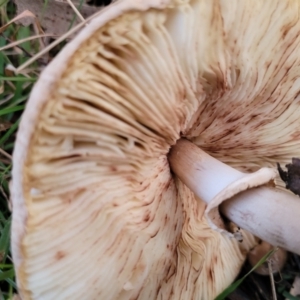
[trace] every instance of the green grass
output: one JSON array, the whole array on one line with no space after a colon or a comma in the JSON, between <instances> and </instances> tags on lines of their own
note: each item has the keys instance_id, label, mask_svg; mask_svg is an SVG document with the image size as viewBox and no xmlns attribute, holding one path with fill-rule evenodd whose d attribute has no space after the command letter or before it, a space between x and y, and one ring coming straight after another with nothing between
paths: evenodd
<instances>
[{"instance_id":1,"label":"green grass","mask_svg":"<svg viewBox=\"0 0 300 300\"><path fill-rule=\"evenodd\" d=\"M266 254L258 261L256 265L252 268L244 275L233 283L220 294L215 300L223 300L227 298L232 293L241 285L246 278L260 266L266 262L276 251L276 249L274 249Z\"/></svg>"},{"instance_id":2,"label":"green grass","mask_svg":"<svg viewBox=\"0 0 300 300\"><path fill-rule=\"evenodd\" d=\"M33 64L29 71L25 71L23 75L15 75L8 66L12 66L17 67L39 51L39 44L35 41L21 43L20 46L2 51L0 51L0 151L0 247L0 300L13 299L16 289L15 277L10 251L10 235L11 215L8 202L9 200L9 185L11 169L11 158L16 133L20 119L21 114L24 109L26 101L39 72L39 67L37 63ZM0 47L4 46L14 41L22 39L30 36L34 33L31 27L22 27L11 23L0 35ZM0 1L1 27L14 17L15 9L11 1Z\"/></svg>"},{"instance_id":3,"label":"green grass","mask_svg":"<svg viewBox=\"0 0 300 300\"><path fill-rule=\"evenodd\" d=\"M9 49L0 52L0 151L0 263L0 300L4 300L13 299L16 289L13 266L10 251L10 235L11 215L9 207L9 184L12 165L11 162L11 157L14 146L15 135L18 128L21 115L33 85L37 78L43 66L41 61L37 60L21 75L15 75L8 66L18 67L29 59L40 50L40 45L36 39L31 41L25 42L16 47ZM264 285L268 286L269 279L266 280L259 276L254 274L252 269L246 264L239 278L226 290L216 299L232 299L230 293L240 290L249 296L249 299L268 299L268 291L265 291ZM296 275L300 275L300 260L298 256L291 254L287 265L280 275L275 278L278 300L287 298L293 300L300 298L294 297L289 294L292 282ZM24 27L14 24L10 24L0 35L0 47L10 44L12 42L26 38L35 35L32 27ZM14 17L15 9L12 1L4 0L0 0L0 27L5 24ZM258 296L256 294L252 296L253 290L252 285L258 289L257 284L253 282L257 282L262 291ZM267 255L259 264L263 263L268 259ZM48 0L44 0L46 10ZM59 51L60 45L53 52ZM73 20L70 26L73 27Z\"/></svg>"}]
</instances>

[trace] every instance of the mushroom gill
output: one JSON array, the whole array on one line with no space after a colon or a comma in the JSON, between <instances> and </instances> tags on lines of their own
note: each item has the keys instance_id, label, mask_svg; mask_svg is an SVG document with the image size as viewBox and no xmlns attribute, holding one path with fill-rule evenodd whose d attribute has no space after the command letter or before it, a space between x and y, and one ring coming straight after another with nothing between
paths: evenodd
<instances>
[{"instance_id":1,"label":"mushroom gill","mask_svg":"<svg viewBox=\"0 0 300 300\"><path fill-rule=\"evenodd\" d=\"M242 244L210 229L204 216L205 205L170 172L167 157L170 148L182 135L218 159L242 170L252 170L263 164L288 161L298 145L297 139L289 133L288 127L299 123L296 112L299 104L297 85L298 57L295 53L299 42L299 4L295 1L164 1L145 1L141 4L126 0L115 3L106 9L66 47L43 73L33 92L20 126L14 157L13 186L13 230L12 247L20 293L26 299L212 299L234 280L249 250L255 243L254 236L245 232ZM273 131L278 123L283 131Z\"/></svg>"}]
</instances>

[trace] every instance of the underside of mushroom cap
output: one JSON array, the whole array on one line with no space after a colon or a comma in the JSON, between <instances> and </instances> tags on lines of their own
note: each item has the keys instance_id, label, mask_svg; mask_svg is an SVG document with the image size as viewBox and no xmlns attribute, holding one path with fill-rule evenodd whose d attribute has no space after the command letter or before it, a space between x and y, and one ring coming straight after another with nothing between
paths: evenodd
<instances>
[{"instance_id":1,"label":"underside of mushroom cap","mask_svg":"<svg viewBox=\"0 0 300 300\"><path fill-rule=\"evenodd\" d=\"M243 170L255 169L262 163L284 162L297 152L299 144L295 129L292 136L290 128L299 124L296 111L299 105L298 90L299 57L296 52L300 40L299 5L296 1L281 2L275 1L156 1L120 1L107 8L60 53L43 73L30 98L19 129L14 156L12 191L13 212L12 249L20 293L26 299L212 299L226 287L236 276L247 252L254 243L254 238L246 232L242 244L210 229L204 216L205 205L171 174L166 156L170 148L180 136L185 136L219 159ZM279 123L282 131L275 128Z\"/></svg>"}]
</instances>

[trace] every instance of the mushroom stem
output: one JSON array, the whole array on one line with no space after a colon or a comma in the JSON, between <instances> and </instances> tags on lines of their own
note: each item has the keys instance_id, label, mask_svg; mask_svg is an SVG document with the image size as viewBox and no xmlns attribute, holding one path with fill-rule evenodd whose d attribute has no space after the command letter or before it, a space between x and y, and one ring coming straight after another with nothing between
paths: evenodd
<instances>
[{"instance_id":1,"label":"mushroom stem","mask_svg":"<svg viewBox=\"0 0 300 300\"><path fill-rule=\"evenodd\" d=\"M237 225L275 246L278 246L295 253L300 254L300 235L296 235L300 227L300 198L294 195L271 187L262 186L239 193L221 204L220 209L223 214ZM169 162L172 170L184 184L192 190L199 198L208 203L218 194L230 184L244 177L245 174L217 160L209 155L192 143L185 140L179 140L175 146L171 149L169 156Z\"/></svg>"}]
</instances>

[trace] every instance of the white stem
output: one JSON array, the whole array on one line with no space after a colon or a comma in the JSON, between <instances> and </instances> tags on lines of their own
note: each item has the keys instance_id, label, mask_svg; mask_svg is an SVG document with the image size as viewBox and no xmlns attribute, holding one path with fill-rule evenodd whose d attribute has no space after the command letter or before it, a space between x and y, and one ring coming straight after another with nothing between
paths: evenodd
<instances>
[{"instance_id":1,"label":"white stem","mask_svg":"<svg viewBox=\"0 0 300 300\"><path fill-rule=\"evenodd\" d=\"M223 203L220 208L221 212L229 219L242 228L250 232L273 245L281 247L295 253L300 254L300 200L298 196L270 187L262 186L239 193ZM208 203L218 194L230 184L244 177L246 175L215 159L191 143L185 140L180 140L172 149L169 156L170 167L183 183L187 185L199 198Z\"/></svg>"}]
</instances>

